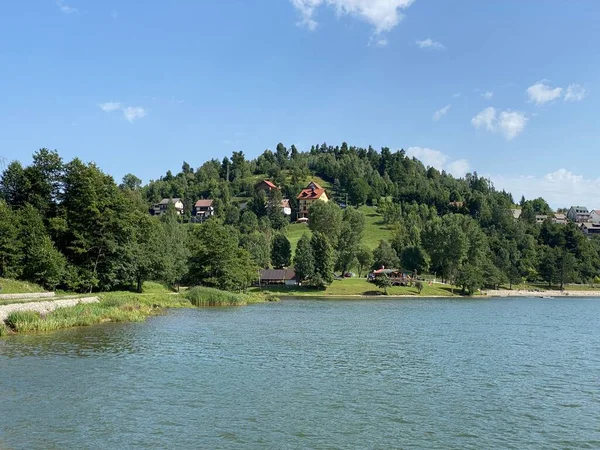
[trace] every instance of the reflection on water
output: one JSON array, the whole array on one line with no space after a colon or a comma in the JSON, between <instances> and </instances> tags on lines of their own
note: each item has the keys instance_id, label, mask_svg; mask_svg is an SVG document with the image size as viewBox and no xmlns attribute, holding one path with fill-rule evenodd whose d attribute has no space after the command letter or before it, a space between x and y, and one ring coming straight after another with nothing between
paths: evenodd
<instances>
[{"instance_id":1,"label":"reflection on water","mask_svg":"<svg viewBox=\"0 0 600 450\"><path fill-rule=\"evenodd\" d=\"M600 335L598 331L600 301L589 299L416 300L385 301L320 301L302 300L230 309L175 310L141 324L110 324L33 336L14 336L0 340L0 403L6 412L0 420L0 449L91 448L439 448L600 448Z\"/></svg>"}]
</instances>

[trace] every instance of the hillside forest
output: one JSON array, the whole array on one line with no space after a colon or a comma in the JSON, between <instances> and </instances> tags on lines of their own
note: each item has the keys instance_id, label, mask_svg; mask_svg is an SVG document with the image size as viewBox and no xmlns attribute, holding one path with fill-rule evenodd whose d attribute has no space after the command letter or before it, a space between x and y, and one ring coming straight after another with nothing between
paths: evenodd
<instances>
[{"instance_id":1,"label":"hillside forest","mask_svg":"<svg viewBox=\"0 0 600 450\"><path fill-rule=\"evenodd\" d=\"M294 266L299 280L314 288L323 288L333 281L334 274L354 271L360 276L383 266L400 268L415 274L431 274L459 286L469 295L481 288L540 282L559 285L597 281L600 274L600 238L587 238L576 224L536 223L536 216L553 213L543 198L514 200L510 193L497 190L489 180L472 173L458 179L407 156L406 152L348 146L313 145L306 153L279 143L274 151L266 150L255 159L247 159L243 152L233 152L232 157L201 162L194 168L185 161L178 173L169 172L145 184L133 173L125 175L119 184L95 164L76 159L64 161L56 150L42 149L34 153L30 166L14 160L4 168L0 181L0 276L39 283L46 288L82 292L122 289L140 290L145 280L161 281L172 286L203 285L231 291L245 290L257 280L259 268ZM298 209L297 195L313 179L323 186L332 201L312 203L308 224L292 223ZM212 199L215 215L202 223L191 221L192 207L198 199ZM180 215L170 203L164 215L150 215L152 205L164 199L181 198L185 208ZM267 193L254 187L265 178L281 188ZM282 199L290 199L291 217L284 214L280 206ZM521 216L516 220L511 209L520 208Z\"/></svg>"}]
</instances>

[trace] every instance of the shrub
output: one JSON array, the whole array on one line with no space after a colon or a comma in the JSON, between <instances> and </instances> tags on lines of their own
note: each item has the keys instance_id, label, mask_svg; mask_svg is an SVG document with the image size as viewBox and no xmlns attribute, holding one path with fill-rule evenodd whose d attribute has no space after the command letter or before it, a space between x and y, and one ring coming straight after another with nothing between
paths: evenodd
<instances>
[{"instance_id":1,"label":"shrub","mask_svg":"<svg viewBox=\"0 0 600 450\"><path fill-rule=\"evenodd\" d=\"M198 307L203 306L240 306L248 304L248 296L243 294L233 293L211 288L198 286L188 290L184 295L193 305Z\"/></svg>"}]
</instances>

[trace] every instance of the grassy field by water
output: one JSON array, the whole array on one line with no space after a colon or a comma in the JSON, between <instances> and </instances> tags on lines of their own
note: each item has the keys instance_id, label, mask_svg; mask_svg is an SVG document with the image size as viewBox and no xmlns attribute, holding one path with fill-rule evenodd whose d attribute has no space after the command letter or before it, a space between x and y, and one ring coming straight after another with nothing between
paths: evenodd
<instances>
[{"instance_id":1,"label":"grassy field by water","mask_svg":"<svg viewBox=\"0 0 600 450\"><path fill-rule=\"evenodd\" d=\"M384 293L372 283L367 282L365 278L345 278L347 279L336 280L323 291L308 288L296 287L274 286L263 288L262 292L266 292L275 293L282 296L297 296L302 297L319 296L332 297L355 296L380 296ZM423 297L459 295L460 289L455 287L453 294L451 285L433 284L430 286L424 282L424 288L420 295ZM392 287L388 289L388 296L406 296L419 295L416 287ZM252 292L259 292L262 289L257 288L252 288Z\"/></svg>"}]
</instances>

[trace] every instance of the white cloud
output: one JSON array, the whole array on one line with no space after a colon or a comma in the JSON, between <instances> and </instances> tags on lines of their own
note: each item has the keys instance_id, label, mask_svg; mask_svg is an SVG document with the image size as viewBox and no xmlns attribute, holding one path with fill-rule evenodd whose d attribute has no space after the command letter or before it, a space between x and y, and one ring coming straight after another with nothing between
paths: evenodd
<instances>
[{"instance_id":1,"label":"white cloud","mask_svg":"<svg viewBox=\"0 0 600 450\"><path fill-rule=\"evenodd\" d=\"M432 39L428 38L427 39L421 40L417 40L415 43L421 48L428 48L437 50L441 50L445 49L445 46L439 42L433 41Z\"/></svg>"},{"instance_id":2,"label":"white cloud","mask_svg":"<svg viewBox=\"0 0 600 450\"><path fill-rule=\"evenodd\" d=\"M358 17L375 27L375 33L377 34L388 31L396 27L403 17L403 15L400 10L408 8L415 0L291 0L292 5L300 12L302 19L298 24L304 26L314 31L318 25L314 17L318 8L324 5L334 8L338 15L349 15Z\"/></svg>"},{"instance_id":3,"label":"white cloud","mask_svg":"<svg viewBox=\"0 0 600 450\"><path fill-rule=\"evenodd\" d=\"M56 0L56 4L59 8L64 14L69 14L76 13L78 10L65 4L64 0Z\"/></svg>"},{"instance_id":4,"label":"white cloud","mask_svg":"<svg viewBox=\"0 0 600 450\"><path fill-rule=\"evenodd\" d=\"M142 118L146 116L147 112L144 108L140 107L127 107L123 109L123 114L126 120L130 121L128 122L133 122L134 120Z\"/></svg>"},{"instance_id":5,"label":"white cloud","mask_svg":"<svg viewBox=\"0 0 600 450\"><path fill-rule=\"evenodd\" d=\"M443 116L447 114L451 108L451 105L449 104L436 111L432 117L434 121L436 121L440 120Z\"/></svg>"},{"instance_id":6,"label":"white cloud","mask_svg":"<svg viewBox=\"0 0 600 450\"><path fill-rule=\"evenodd\" d=\"M572 84L567 87L566 95L565 93L564 100L567 101L580 101L584 99L587 95L587 90L582 86L578 84Z\"/></svg>"},{"instance_id":7,"label":"white cloud","mask_svg":"<svg viewBox=\"0 0 600 450\"><path fill-rule=\"evenodd\" d=\"M136 120L145 117L147 113L146 109L138 106L134 107L128 106L126 107L119 102L106 102L98 105L102 110L109 113L117 111L122 111L125 119L131 123Z\"/></svg>"},{"instance_id":8,"label":"white cloud","mask_svg":"<svg viewBox=\"0 0 600 450\"><path fill-rule=\"evenodd\" d=\"M470 120L472 124L475 128L484 128L488 131L493 132L501 132L507 140L512 140L524 131L528 119L523 112L511 111L509 110L498 112L492 107L488 107L483 110Z\"/></svg>"},{"instance_id":9,"label":"white cloud","mask_svg":"<svg viewBox=\"0 0 600 450\"><path fill-rule=\"evenodd\" d=\"M528 120L522 112L514 111L502 111L499 116L498 126L500 130L508 141L513 139L523 132L524 129Z\"/></svg>"},{"instance_id":10,"label":"white cloud","mask_svg":"<svg viewBox=\"0 0 600 450\"><path fill-rule=\"evenodd\" d=\"M547 85L545 81L543 80L531 86L526 90L526 92L529 98L530 102L534 103L539 106L547 103L553 101L562 96L563 89L559 87L553 88Z\"/></svg>"},{"instance_id":11,"label":"white cloud","mask_svg":"<svg viewBox=\"0 0 600 450\"><path fill-rule=\"evenodd\" d=\"M496 110L492 107L488 107L483 110L474 117L472 118L471 122L474 127L477 128L485 127L488 131L495 131L496 115Z\"/></svg>"},{"instance_id":12,"label":"white cloud","mask_svg":"<svg viewBox=\"0 0 600 450\"><path fill-rule=\"evenodd\" d=\"M600 201L596 193L600 190L600 178L592 179L587 179L580 175L575 174L563 168L542 176L506 176L498 175L489 177L497 189L504 189L512 193L516 201L523 195L529 199L544 197L553 208L568 207L575 205L584 205L591 209L600 207Z\"/></svg>"},{"instance_id":13,"label":"white cloud","mask_svg":"<svg viewBox=\"0 0 600 450\"><path fill-rule=\"evenodd\" d=\"M445 170L457 178L463 177L465 175L472 169L466 159L461 159L452 162L447 165Z\"/></svg>"},{"instance_id":14,"label":"white cloud","mask_svg":"<svg viewBox=\"0 0 600 450\"><path fill-rule=\"evenodd\" d=\"M98 105L103 111L108 112L112 112L121 109L121 103L119 102L107 102Z\"/></svg>"},{"instance_id":15,"label":"white cloud","mask_svg":"<svg viewBox=\"0 0 600 450\"><path fill-rule=\"evenodd\" d=\"M485 99L491 99L494 95L495 94L491 91L487 91L484 93L480 95Z\"/></svg>"},{"instance_id":16,"label":"white cloud","mask_svg":"<svg viewBox=\"0 0 600 450\"><path fill-rule=\"evenodd\" d=\"M461 95L461 93L459 92L457 92L453 94L453 98L459 98Z\"/></svg>"},{"instance_id":17,"label":"white cloud","mask_svg":"<svg viewBox=\"0 0 600 450\"><path fill-rule=\"evenodd\" d=\"M380 46L387 46L388 44L388 40L386 39L380 39L377 41L377 45Z\"/></svg>"},{"instance_id":18,"label":"white cloud","mask_svg":"<svg viewBox=\"0 0 600 450\"><path fill-rule=\"evenodd\" d=\"M470 169L468 161L464 159L457 160L449 162L449 157L442 152L430 148L418 147L410 147L406 152L406 156L417 158L427 167L433 167L441 171L444 170L456 177L461 177L468 173Z\"/></svg>"}]
</instances>

